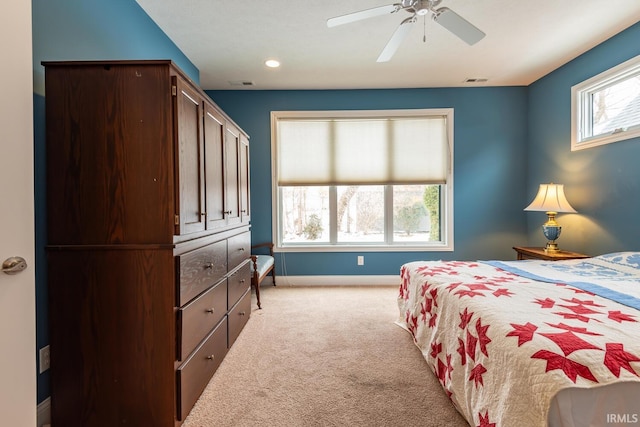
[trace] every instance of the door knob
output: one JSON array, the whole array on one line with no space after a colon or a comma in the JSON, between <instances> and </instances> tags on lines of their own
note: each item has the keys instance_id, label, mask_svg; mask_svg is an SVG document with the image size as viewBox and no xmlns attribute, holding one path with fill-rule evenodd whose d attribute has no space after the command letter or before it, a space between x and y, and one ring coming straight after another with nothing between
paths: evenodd
<instances>
[{"instance_id":1,"label":"door knob","mask_svg":"<svg viewBox=\"0 0 640 427\"><path fill-rule=\"evenodd\" d=\"M25 259L21 257L15 256L17 257L12 257L5 260L2 265L2 271L6 274L13 275L19 273L27 268L27 264Z\"/></svg>"}]
</instances>

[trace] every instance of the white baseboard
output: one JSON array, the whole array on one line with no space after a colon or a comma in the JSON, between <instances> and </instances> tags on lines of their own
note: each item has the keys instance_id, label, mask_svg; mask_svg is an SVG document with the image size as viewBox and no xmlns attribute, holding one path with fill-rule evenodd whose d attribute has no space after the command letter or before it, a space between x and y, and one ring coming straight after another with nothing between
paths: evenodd
<instances>
[{"instance_id":1,"label":"white baseboard","mask_svg":"<svg viewBox=\"0 0 640 427\"><path fill-rule=\"evenodd\" d=\"M51 408L51 399L52 398L48 397L39 404L37 406L37 427L50 427L51 421L51 416L50 412Z\"/></svg>"},{"instance_id":2,"label":"white baseboard","mask_svg":"<svg viewBox=\"0 0 640 427\"><path fill-rule=\"evenodd\" d=\"M276 276L276 284L284 286L398 286L400 282L399 275L308 275L304 276Z\"/></svg>"}]
</instances>

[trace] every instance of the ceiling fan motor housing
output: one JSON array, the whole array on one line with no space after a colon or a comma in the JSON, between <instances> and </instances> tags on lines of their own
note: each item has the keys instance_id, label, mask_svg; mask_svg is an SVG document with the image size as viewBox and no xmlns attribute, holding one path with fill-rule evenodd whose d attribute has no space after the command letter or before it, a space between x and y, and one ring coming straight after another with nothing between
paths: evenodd
<instances>
[{"instance_id":1,"label":"ceiling fan motor housing","mask_svg":"<svg viewBox=\"0 0 640 427\"><path fill-rule=\"evenodd\" d=\"M427 15L430 11L433 12L433 9L441 3L441 0L402 0L401 4L403 9L410 13L415 14L421 16Z\"/></svg>"}]
</instances>

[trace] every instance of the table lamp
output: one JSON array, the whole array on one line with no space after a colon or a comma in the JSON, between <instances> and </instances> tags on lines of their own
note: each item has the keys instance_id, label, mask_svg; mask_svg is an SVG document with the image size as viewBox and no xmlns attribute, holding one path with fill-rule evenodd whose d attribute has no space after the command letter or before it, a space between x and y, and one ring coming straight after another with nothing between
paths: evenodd
<instances>
[{"instance_id":1,"label":"table lamp","mask_svg":"<svg viewBox=\"0 0 640 427\"><path fill-rule=\"evenodd\" d=\"M542 227L543 233L547 240L545 251L550 252L558 252L559 250L556 241L559 237L561 232L561 227L555 219L557 213L561 212L572 213L576 212L574 208L570 205L565 196L564 192L563 185L550 183L551 184L541 184L536 196L529 206L524 209L526 211L544 211L548 216L548 220Z\"/></svg>"}]
</instances>

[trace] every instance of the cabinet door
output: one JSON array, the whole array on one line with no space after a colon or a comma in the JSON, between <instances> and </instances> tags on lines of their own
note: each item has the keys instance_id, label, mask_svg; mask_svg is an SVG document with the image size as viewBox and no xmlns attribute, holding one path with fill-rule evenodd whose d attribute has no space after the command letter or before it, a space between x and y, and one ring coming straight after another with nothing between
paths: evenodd
<instances>
[{"instance_id":1,"label":"cabinet door","mask_svg":"<svg viewBox=\"0 0 640 427\"><path fill-rule=\"evenodd\" d=\"M221 113L217 110L209 103L205 101L204 108L204 134L205 156L205 171L206 229L214 229L226 225L225 212L225 194L224 190L225 184L225 173L223 161L224 155L225 120Z\"/></svg>"},{"instance_id":2,"label":"cabinet door","mask_svg":"<svg viewBox=\"0 0 640 427\"><path fill-rule=\"evenodd\" d=\"M204 160L202 123L203 99L188 83L179 78L174 78L176 90L175 103L175 121L177 140L175 151L178 170L176 174L176 188L178 192L176 196L176 233L181 235L204 230L205 226L204 185Z\"/></svg>"},{"instance_id":3,"label":"cabinet door","mask_svg":"<svg viewBox=\"0 0 640 427\"><path fill-rule=\"evenodd\" d=\"M242 224L250 222L250 182L249 159L249 140L247 136L241 133L240 138L240 180L239 184L240 202L240 215Z\"/></svg>"},{"instance_id":4,"label":"cabinet door","mask_svg":"<svg viewBox=\"0 0 640 427\"><path fill-rule=\"evenodd\" d=\"M239 175L239 159L240 131L234 126L227 122L225 141L225 159L224 163L225 167L225 202L225 216L227 225L231 225L240 223L240 208L239 185L240 178Z\"/></svg>"}]
</instances>

